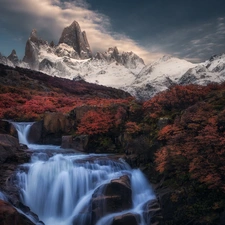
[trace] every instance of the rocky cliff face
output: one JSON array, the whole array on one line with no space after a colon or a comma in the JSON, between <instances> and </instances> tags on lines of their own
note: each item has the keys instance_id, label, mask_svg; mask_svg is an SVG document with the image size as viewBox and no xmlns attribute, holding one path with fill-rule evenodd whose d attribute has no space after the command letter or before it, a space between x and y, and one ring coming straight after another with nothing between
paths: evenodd
<instances>
[{"instance_id":1,"label":"rocky cliff face","mask_svg":"<svg viewBox=\"0 0 225 225\"><path fill-rule=\"evenodd\" d=\"M135 53L131 52L125 52L119 53L119 51L117 47L111 48L109 48L108 51L107 51L103 53L97 52L95 56L96 59L104 60L110 63L115 61L120 64L125 66L127 68L134 69L138 67L140 65L144 65L144 63L143 59L136 55Z\"/></svg>"},{"instance_id":2,"label":"rocky cliff face","mask_svg":"<svg viewBox=\"0 0 225 225\"><path fill-rule=\"evenodd\" d=\"M61 36L59 40L59 44L64 43L71 47L75 50L81 60L82 59L90 58L92 57L92 53L87 39L86 32L84 31L82 32L80 27L78 23L75 20L71 25L65 28L64 29Z\"/></svg>"},{"instance_id":3,"label":"rocky cliff face","mask_svg":"<svg viewBox=\"0 0 225 225\"><path fill-rule=\"evenodd\" d=\"M18 65L19 61L18 57L15 50L13 49L11 53L7 58L15 65Z\"/></svg>"},{"instance_id":4,"label":"rocky cliff face","mask_svg":"<svg viewBox=\"0 0 225 225\"><path fill-rule=\"evenodd\" d=\"M24 62L28 63L29 67L33 69L38 69L39 63L39 52L41 48L41 46L48 46L48 42L41 39L37 37L37 32L34 28L31 33L29 38L26 44L25 53L25 55L23 59Z\"/></svg>"},{"instance_id":5,"label":"rocky cliff face","mask_svg":"<svg viewBox=\"0 0 225 225\"><path fill-rule=\"evenodd\" d=\"M18 61L15 50L7 57L0 55L0 63L11 66L16 66L28 68L41 71L49 75L54 76L67 78L73 80L84 80L88 82L121 89L126 91L140 100L146 100L151 98L158 93L164 91L177 84L181 85L194 84L206 85L212 82L220 83L225 81L225 54L214 56L205 62L198 64L194 64L187 61L169 56L165 56L157 61L145 66L144 61L133 52L120 52L116 47L112 47L104 52L97 52L93 57L85 31L82 31L78 23L75 20L72 24L64 29L57 45L53 42L49 43L41 39L37 35L37 31L33 30L26 44L25 56L22 62Z\"/></svg>"}]
</instances>

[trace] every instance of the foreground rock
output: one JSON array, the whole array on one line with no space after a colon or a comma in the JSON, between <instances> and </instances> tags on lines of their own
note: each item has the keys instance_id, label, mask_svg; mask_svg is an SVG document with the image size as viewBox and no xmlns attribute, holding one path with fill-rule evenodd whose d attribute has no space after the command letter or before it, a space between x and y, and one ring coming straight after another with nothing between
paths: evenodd
<instances>
[{"instance_id":1,"label":"foreground rock","mask_svg":"<svg viewBox=\"0 0 225 225\"><path fill-rule=\"evenodd\" d=\"M32 222L26 217L22 214L21 214L13 207L8 203L1 200L0 201L0 224L3 225L34 225L34 223Z\"/></svg>"},{"instance_id":2,"label":"foreground rock","mask_svg":"<svg viewBox=\"0 0 225 225\"><path fill-rule=\"evenodd\" d=\"M5 134L0 134L0 164L9 161L14 157L15 157L15 152L19 150L19 143L17 139L9 135Z\"/></svg>"},{"instance_id":3,"label":"foreground rock","mask_svg":"<svg viewBox=\"0 0 225 225\"><path fill-rule=\"evenodd\" d=\"M43 124L43 129L42 133L43 141L44 144L49 144L60 145L62 141L62 135L69 133L72 128L73 124L74 123L67 118L69 117L61 113L47 113L44 115Z\"/></svg>"},{"instance_id":4,"label":"foreground rock","mask_svg":"<svg viewBox=\"0 0 225 225\"><path fill-rule=\"evenodd\" d=\"M130 179L128 175L124 175L117 179L112 180L110 183L106 184L103 185L98 188L93 195L92 204L92 220L93 224L105 215L109 213L113 213L122 211L128 209L132 208L132 192L131 188Z\"/></svg>"},{"instance_id":5,"label":"foreground rock","mask_svg":"<svg viewBox=\"0 0 225 225\"><path fill-rule=\"evenodd\" d=\"M114 217L112 224L113 225L138 225L139 217L138 219L139 215L137 214L128 213L126 214L122 214L124 215Z\"/></svg>"},{"instance_id":6,"label":"foreground rock","mask_svg":"<svg viewBox=\"0 0 225 225\"><path fill-rule=\"evenodd\" d=\"M161 225L165 224L163 222L162 210L160 206L159 201L156 199L155 199L148 202L145 207L144 215L145 221L148 223L146 224L157 225Z\"/></svg>"}]
</instances>

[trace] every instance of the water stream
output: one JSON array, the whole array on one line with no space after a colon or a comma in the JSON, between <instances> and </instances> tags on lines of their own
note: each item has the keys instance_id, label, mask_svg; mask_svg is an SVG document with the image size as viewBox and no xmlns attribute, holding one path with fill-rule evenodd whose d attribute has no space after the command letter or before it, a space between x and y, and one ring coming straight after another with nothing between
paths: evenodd
<instances>
[{"instance_id":1,"label":"water stream","mask_svg":"<svg viewBox=\"0 0 225 225\"><path fill-rule=\"evenodd\" d=\"M29 144L27 137L31 127L34 123L35 122L10 122L15 128L17 131L18 135L19 143L27 145Z\"/></svg>"},{"instance_id":2,"label":"water stream","mask_svg":"<svg viewBox=\"0 0 225 225\"><path fill-rule=\"evenodd\" d=\"M52 146L51 150L52 152L51 156L43 150L46 146L32 145L35 152L32 156L30 162L21 166L17 174L17 182L21 192L21 201L26 205L47 225L111 225L114 217L128 213L138 214L139 221L139 225L149 225L145 217L143 212L147 202L155 198L155 196L147 180L139 169L132 169L122 160L115 160L112 156L101 154L103 155L71 153L58 153L59 146ZM93 223L92 218L93 214L92 207L93 194L100 190L102 186L109 183L113 179L117 179L126 174L130 179L130 184L132 192L132 206L128 209L121 211L107 214ZM22 124L17 124L18 130ZM29 129L24 127L24 130ZM25 139L26 137L21 137Z\"/></svg>"}]
</instances>

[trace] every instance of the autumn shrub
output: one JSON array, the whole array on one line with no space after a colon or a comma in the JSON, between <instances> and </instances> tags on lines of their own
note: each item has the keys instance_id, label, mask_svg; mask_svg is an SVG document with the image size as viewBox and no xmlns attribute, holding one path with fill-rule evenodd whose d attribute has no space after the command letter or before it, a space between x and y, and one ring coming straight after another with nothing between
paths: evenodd
<instances>
[{"instance_id":1,"label":"autumn shrub","mask_svg":"<svg viewBox=\"0 0 225 225\"><path fill-rule=\"evenodd\" d=\"M77 134L86 134L90 135L104 133L108 132L113 126L113 117L111 113L106 109L98 109L96 110L89 110L82 118L77 128Z\"/></svg>"}]
</instances>

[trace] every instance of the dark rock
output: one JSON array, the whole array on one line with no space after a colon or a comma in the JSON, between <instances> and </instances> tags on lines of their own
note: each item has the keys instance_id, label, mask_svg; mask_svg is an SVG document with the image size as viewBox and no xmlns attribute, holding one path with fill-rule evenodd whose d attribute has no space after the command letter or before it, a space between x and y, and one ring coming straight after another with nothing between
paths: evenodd
<instances>
[{"instance_id":1,"label":"dark rock","mask_svg":"<svg viewBox=\"0 0 225 225\"><path fill-rule=\"evenodd\" d=\"M146 223L146 224L163 225L163 220L162 211L159 203L157 199L156 199L149 201L145 206L144 216Z\"/></svg>"},{"instance_id":2,"label":"dark rock","mask_svg":"<svg viewBox=\"0 0 225 225\"><path fill-rule=\"evenodd\" d=\"M54 63L47 59L43 59L40 63L39 66L39 70L43 70L50 69L54 67Z\"/></svg>"},{"instance_id":3,"label":"dark rock","mask_svg":"<svg viewBox=\"0 0 225 225\"><path fill-rule=\"evenodd\" d=\"M30 130L27 138L29 143L41 143L42 136L43 126L43 121L38 121L40 122L35 122L30 128Z\"/></svg>"},{"instance_id":4,"label":"dark rock","mask_svg":"<svg viewBox=\"0 0 225 225\"><path fill-rule=\"evenodd\" d=\"M55 47L54 41L51 41L50 43L50 47L53 47L51 48Z\"/></svg>"},{"instance_id":5,"label":"dark rock","mask_svg":"<svg viewBox=\"0 0 225 225\"><path fill-rule=\"evenodd\" d=\"M120 54L118 48L116 47L113 48L109 48L105 53L101 53L97 52L94 58L101 60L104 60L111 63L111 62L115 62L114 61L125 66L125 67L133 69L137 67L139 63L144 65L144 61L138 56L132 52L124 52Z\"/></svg>"},{"instance_id":6,"label":"dark rock","mask_svg":"<svg viewBox=\"0 0 225 225\"><path fill-rule=\"evenodd\" d=\"M61 144L62 135L67 134L71 131L73 124L68 118L69 117L61 113L47 113L44 115L43 122L43 143L48 144L62 145Z\"/></svg>"},{"instance_id":7,"label":"dark rock","mask_svg":"<svg viewBox=\"0 0 225 225\"><path fill-rule=\"evenodd\" d=\"M122 176L118 179L111 180L111 182L107 184L105 184L99 187L94 193L92 197L92 215L93 225L98 220L105 215L109 213L113 213L122 211L128 209L132 208L132 192L130 184L130 179L128 175L123 175L125 176Z\"/></svg>"},{"instance_id":8,"label":"dark rock","mask_svg":"<svg viewBox=\"0 0 225 225\"><path fill-rule=\"evenodd\" d=\"M18 139L15 138L9 135L5 134L0 134L0 163L4 163L5 162L11 158L14 157L15 152L19 150L20 145L19 144Z\"/></svg>"},{"instance_id":9,"label":"dark rock","mask_svg":"<svg viewBox=\"0 0 225 225\"><path fill-rule=\"evenodd\" d=\"M126 214L125 214L118 216L114 217L112 224L113 225L137 225L139 224L138 220L139 222L139 216L138 214L128 213Z\"/></svg>"},{"instance_id":10,"label":"dark rock","mask_svg":"<svg viewBox=\"0 0 225 225\"><path fill-rule=\"evenodd\" d=\"M8 203L1 200L0 201L0 224L3 225L33 225L35 224L26 217L22 214L21 214L13 207Z\"/></svg>"},{"instance_id":11,"label":"dark rock","mask_svg":"<svg viewBox=\"0 0 225 225\"><path fill-rule=\"evenodd\" d=\"M81 29L79 25L75 20L71 25L65 28L64 29L61 36L59 40L59 44L62 43L64 43L72 47L78 54L81 59L90 58L92 57L92 53L90 49L90 47L85 32L81 32Z\"/></svg>"},{"instance_id":12,"label":"dark rock","mask_svg":"<svg viewBox=\"0 0 225 225\"><path fill-rule=\"evenodd\" d=\"M75 137L70 136L72 135L68 135L66 136L62 136L62 142L61 147L64 148L70 148L80 151L84 151L86 150L88 145L89 137L88 135L82 135Z\"/></svg>"},{"instance_id":13,"label":"dark rock","mask_svg":"<svg viewBox=\"0 0 225 225\"><path fill-rule=\"evenodd\" d=\"M72 148L71 145L72 147L73 137L70 135L66 136L62 136L62 139L61 148Z\"/></svg>"},{"instance_id":14,"label":"dark rock","mask_svg":"<svg viewBox=\"0 0 225 225\"><path fill-rule=\"evenodd\" d=\"M10 133L11 125L8 121L2 120L0 120L0 133L5 134L9 134Z\"/></svg>"},{"instance_id":15,"label":"dark rock","mask_svg":"<svg viewBox=\"0 0 225 225\"><path fill-rule=\"evenodd\" d=\"M190 69L183 75L181 75L183 76L179 79L178 84L183 85L193 83L197 80L196 76L194 75L192 71L194 69Z\"/></svg>"}]
</instances>

